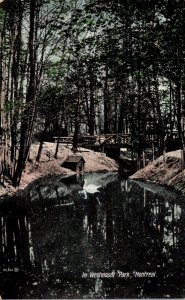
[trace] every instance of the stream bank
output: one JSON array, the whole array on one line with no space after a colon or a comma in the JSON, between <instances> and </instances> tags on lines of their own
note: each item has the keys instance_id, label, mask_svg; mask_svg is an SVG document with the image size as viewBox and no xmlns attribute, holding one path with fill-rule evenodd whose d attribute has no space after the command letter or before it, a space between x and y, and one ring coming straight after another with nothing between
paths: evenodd
<instances>
[{"instance_id":1,"label":"stream bank","mask_svg":"<svg viewBox=\"0 0 185 300\"><path fill-rule=\"evenodd\" d=\"M144 168L139 170L134 174L130 177L131 179L148 181L173 188L178 191L182 193L184 196L185 192L185 170L183 170L181 155L181 150L175 150L177 151L168 152L161 156L157 159L155 161L151 162Z\"/></svg>"},{"instance_id":2,"label":"stream bank","mask_svg":"<svg viewBox=\"0 0 185 300\"><path fill-rule=\"evenodd\" d=\"M56 146L55 143L44 142L41 157L39 163L36 162L37 152L38 154L39 143L32 144L30 149L29 158L24 171L23 172L21 181L19 187L15 189L11 184L10 180L6 179L4 185L0 185L0 197L8 195L12 195L18 191L24 189L32 182L36 179L43 177L47 175L73 175L77 173L69 169L65 168L61 166L68 156L74 155L74 154L69 147L60 144L59 146L57 158L58 159L54 158ZM85 162L85 173L102 172L102 173L111 172L115 172L118 170L118 166L116 162L112 159L106 156L106 154L98 152L83 148L78 148L78 150L75 154L84 158Z\"/></svg>"}]
</instances>

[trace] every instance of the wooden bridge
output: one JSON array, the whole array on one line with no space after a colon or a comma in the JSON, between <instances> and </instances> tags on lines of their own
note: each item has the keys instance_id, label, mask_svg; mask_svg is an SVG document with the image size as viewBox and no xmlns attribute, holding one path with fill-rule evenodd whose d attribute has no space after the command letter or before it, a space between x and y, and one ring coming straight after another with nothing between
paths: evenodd
<instances>
[{"instance_id":1,"label":"wooden bridge","mask_svg":"<svg viewBox=\"0 0 185 300\"><path fill-rule=\"evenodd\" d=\"M102 134L91 136L88 135L79 137L78 140L78 147L81 147L89 149L96 151L100 151L106 153L106 155L112 158L117 159L120 157L120 149L123 148L128 149L132 149L133 151L132 142L132 137L130 133L119 133L115 134ZM68 147L72 147L73 140L73 136L70 136L66 137L53 137L56 144L59 140L59 143L67 146Z\"/></svg>"},{"instance_id":2,"label":"wooden bridge","mask_svg":"<svg viewBox=\"0 0 185 300\"><path fill-rule=\"evenodd\" d=\"M57 143L59 139L59 143L64 144L68 146L68 145L72 145L73 141L73 137L71 136L67 136L69 137L53 137L55 143Z\"/></svg>"},{"instance_id":3,"label":"wooden bridge","mask_svg":"<svg viewBox=\"0 0 185 300\"><path fill-rule=\"evenodd\" d=\"M101 134L92 136L86 135L88 136L83 136L78 138L78 145L84 147L93 146L97 146L101 147L110 145L110 146L114 147L112 146L131 145L132 144L131 139L132 138L130 133L124 133L126 134L120 133L116 133L118 134ZM73 141L73 136L70 136L66 137L53 137L55 143L57 143L59 138L59 143L67 145L72 145Z\"/></svg>"},{"instance_id":4,"label":"wooden bridge","mask_svg":"<svg viewBox=\"0 0 185 300\"><path fill-rule=\"evenodd\" d=\"M78 141L78 147L82 147L96 151L104 152L108 156L119 161L119 174L123 175L124 174L129 172L134 173L138 169L147 165L149 161L156 159L157 157L161 155L161 150L159 142L155 134L149 134L137 136L133 139L132 133L115 133L113 134L102 134L91 136L88 135L84 136L79 136ZM59 142L68 146L72 146L73 142L73 135L68 137L54 137L55 144L59 139ZM165 149L168 149L168 134L164 138L166 148L162 151L166 151ZM173 138L175 143L176 135Z\"/></svg>"}]
</instances>

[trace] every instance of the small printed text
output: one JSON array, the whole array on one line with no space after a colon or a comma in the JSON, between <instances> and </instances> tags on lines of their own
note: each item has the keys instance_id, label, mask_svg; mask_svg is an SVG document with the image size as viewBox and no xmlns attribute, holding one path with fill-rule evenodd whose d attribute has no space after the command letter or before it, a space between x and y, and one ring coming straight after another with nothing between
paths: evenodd
<instances>
[{"instance_id":1,"label":"small printed text","mask_svg":"<svg viewBox=\"0 0 185 300\"><path fill-rule=\"evenodd\" d=\"M125 272L118 270L117 271L113 270L112 272L91 272L93 271L87 272L83 272L82 274L82 278L123 278L127 279L132 278L152 278L156 277L156 272L152 272L144 271L143 272L137 271L129 272Z\"/></svg>"}]
</instances>

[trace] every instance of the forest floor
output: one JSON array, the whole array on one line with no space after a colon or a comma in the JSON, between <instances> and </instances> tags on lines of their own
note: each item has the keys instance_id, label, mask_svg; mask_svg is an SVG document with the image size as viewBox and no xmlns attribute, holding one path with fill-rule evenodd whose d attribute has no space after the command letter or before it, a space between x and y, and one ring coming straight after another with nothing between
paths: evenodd
<instances>
[{"instance_id":1,"label":"forest floor","mask_svg":"<svg viewBox=\"0 0 185 300\"><path fill-rule=\"evenodd\" d=\"M185 168L183 171L182 165L181 154L181 150L175 150L177 151L168 152L164 155L160 156L159 158L154 161L149 163L145 168L141 169L134 174L135 175L130 176L131 179L141 180L153 182L171 187L175 188L176 190L181 192L185 195Z\"/></svg>"},{"instance_id":2,"label":"forest floor","mask_svg":"<svg viewBox=\"0 0 185 300\"><path fill-rule=\"evenodd\" d=\"M66 168L61 167L62 163L66 160L68 156L73 155L82 156L85 161L85 172L114 172L118 170L118 166L116 162L112 159L108 157L103 153L96 152L83 148L78 148L78 151L74 154L70 149L71 147L67 148L67 146L59 145L58 155L56 160L54 157L56 146L56 144L52 143L44 142L42 152L39 164L36 162L36 158L38 151L39 144L33 144L31 147L28 161L25 169L23 173L21 181L19 187L16 189L11 186L11 182L8 180L5 181L4 186L0 186L0 197L7 195L11 195L20 190L24 189L30 183L34 180L49 174L57 174L72 175L76 173Z\"/></svg>"}]
</instances>

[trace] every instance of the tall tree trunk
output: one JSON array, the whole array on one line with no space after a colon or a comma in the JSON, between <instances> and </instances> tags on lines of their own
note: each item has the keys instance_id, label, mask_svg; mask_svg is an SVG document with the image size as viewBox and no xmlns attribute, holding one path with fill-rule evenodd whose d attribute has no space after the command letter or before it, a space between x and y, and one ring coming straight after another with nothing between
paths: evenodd
<instances>
[{"instance_id":1,"label":"tall tree trunk","mask_svg":"<svg viewBox=\"0 0 185 300\"><path fill-rule=\"evenodd\" d=\"M140 169L141 165L141 158L143 150L142 139L141 133L142 135L141 126L141 77L140 72L142 71L139 71L139 76L137 81L138 89L138 94L137 111L137 133L138 149L137 148L138 156L138 169Z\"/></svg>"},{"instance_id":2,"label":"tall tree trunk","mask_svg":"<svg viewBox=\"0 0 185 300\"><path fill-rule=\"evenodd\" d=\"M35 49L34 45L35 25L36 2L35 0L30 0L30 17L29 40L29 63L30 67L29 74L29 81L27 93L26 97L25 108L23 112L23 114L21 122L21 129L20 144L19 153L16 170L14 176L13 181L13 185L15 186L19 185L21 178L23 169L24 169L29 149L29 147L28 140L29 142L31 132L29 132L34 111L35 89L36 89L35 84L35 52L34 54Z\"/></svg>"},{"instance_id":3,"label":"tall tree trunk","mask_svg":"<svg viewBox=\"0 0 185 300\"><path fill-rule=\"evenodd\" d=\"M106 72L105 76L104 91L104 134L109 133L109 120L108 115L109 113L108 109L109 111L109 104L108 106L109 99L108 82L108 67L106 67L105 74Z\"/></svg>"},{"instance_id":4,"label":"tall tree trunk","mask_svg":"<svg viewBox=\"0 0 185 300\"><path fill-rule=\"evenodd\" d=\"M75 127L73 139L73 144L72 149L75 153L77 151L78 141L79 128L80 116L80 90L78 86L78 92L77 97L78 97L76 106L75 121Z\"/></svg>"},{"instance_id":5,"label":"tall tree trunk","mask_svg":"<svg viewBox=\"0 0 185 300\"><path fill-rule=\"evenodd\" d=\"M181 82L179 81L176 86L176 93L177 107L177 124L178 132L180 139L181 143L182 153L183 167L185 167L185 146L184 129L184 114L182 108L182 103L181 86Z\"/></svg>"},{"instance_id":6,"label":"tall tree trunk","mask_svg":"<svg viewBox=\"0 0 185 300\"><path fill-rule=\"evenodd\" d=\"M38 151L36 159L36 162L39 163L40 161L42 151L43 145L45 139L46 133L48 127L48 123L46 119L44 129L42 133L40 142Z\"/></svg>"},{"instance_id":7,"label":"tall tree trunk","mask_svg":"<svg viewBox=\"0 0 185 300\"><path fill-rule=\"evenodd\" d=\"M164 150L164 133L162 117L161 112L160 98L159 91L159 84L157 76L157 72L154 66L153 71L154 83L155 101L156 105L157 119L157 135L158 141L159 155L163 155L162 154Z\"/></svg>"},{"instance_id":8,"label":"tall tree trunk","mask_svg":"<svg viewBox=\"0 0 185 300\"><path fill-rule=\"evenodd\" d=\"M17 137L17 127L19 111L19 82L22 82L19 79L20 69L19 71L20 65L21 54L22 34L22 27L23 9L23 5L20 0L19 3L19 9L18 14L19 12L17 30L15 38L14 46L13 51L12 74L12 101L14 105L12 113L11 132L11 154L12 174L13 175L15 171L16 157Z\"/></svg>"},{"instance_id":9,"label":"tall tree trunk","mask_svg":"<svg viewBox=\"0 0 185 300\"><path fill-rule=\"evenodd\" d=\"M55 151L54 158L57 159L57 158L59 147L61 134L61 130L59 130L58 135L57 143ZM61 115L60 119L59 123L60 121L59 126L61 129L62 125L62 121L63 117ZM66 122L65 124L65 129L66 127Z\"/></svg>"},{"instance_id":10,"label":"tall tree trunk","mask_svg":"<svg viewBox=\"0 0 185 300\"><path fill-rule=\"evenodd\" d=\"M90 82L90 106L89 123L89 133L90 135L94 135L95 125L95 112L94 95L94 81L91 75Z\"/></svg>"}]
</instances>

